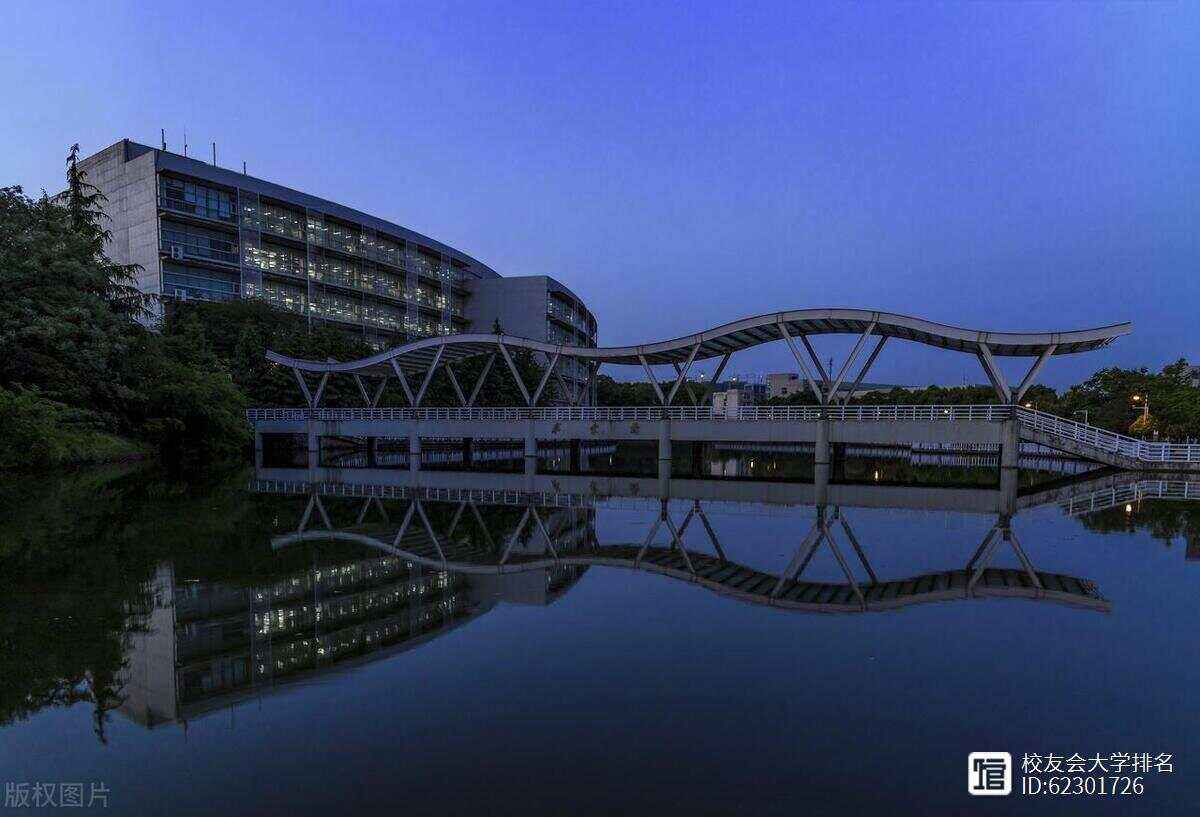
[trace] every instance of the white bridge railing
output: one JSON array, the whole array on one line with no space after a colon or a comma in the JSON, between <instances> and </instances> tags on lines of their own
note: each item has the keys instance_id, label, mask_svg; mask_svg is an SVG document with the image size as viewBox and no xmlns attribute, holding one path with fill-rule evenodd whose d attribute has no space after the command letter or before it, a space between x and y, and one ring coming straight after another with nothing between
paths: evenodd
<instances>
[{"instance_id":1,"label":"white bridge railing","mask_svg":"<svg viewBox=\"0 0 1200 817\"><path fill-rule=\"evenodd\" d=\"M1119 434L1040 411L1018 407L1017 412L1018 420L1025 426L1037 431L1145 462L1179 463L1200 462L1200 444L1187 444L1150 442Z\"/></svg>"},{"instance_id":2,"label":"white bridge railing","mask_svg":"<svg viewBox=\"0 0 1200 817\"><path fill-rule=\"evenodd\" d=\"M1200 482L1177 480L1145 480L1128 484L1101 489L1091 493L1069 499L1061 504L1061 508L1070 516L1084 514L1148 500L1200 501Z\"/></svg>"},{"instance_id":3,"label":"white bridge railing","mask_svg":"<svg viewBox=\"0 0 1200 817\"><path fill-rule=\"evenodd\" d=\"M310 419L320 422L371 421L387 422L438 421L658 421L665 417L677 421L813 422L822 418L819 406L745 406L728 413L715 411L712 407L638 407L459 408L455 407L407 408L265 408L248 410L247 417L251 423L306 421ZM1011 417L1011 407L992 404L988 405L858 406L831 406L826 409L829 419L841 421L999 421Z\"/></svg>"},{"instance_id":4,"label":"white bridge railing","mask_svg":"<svg viewBox=\"0 0 1200 817\"><path fill-rule=\"evenodd\" d=\"M252 425L274 422L354 422L498 421L603 422L657 421L666 417L673 421L768 422L814 422L822 418L819 406L744 406L730 412L719 412L710 407L666 406L612 407L465 408L457 407L406 408L263 408L247 410L247 419ZM1017 406L1016 417L1023 426L1048 435L1143 462L1166 463L1200 463L1200 444L1151 443L1039 411ZM997 404L975 405L889 405L831 406L824 409L829 420L846 422L997 422L1013 417L1013 407Z\"/></svg>"}]
</instances>

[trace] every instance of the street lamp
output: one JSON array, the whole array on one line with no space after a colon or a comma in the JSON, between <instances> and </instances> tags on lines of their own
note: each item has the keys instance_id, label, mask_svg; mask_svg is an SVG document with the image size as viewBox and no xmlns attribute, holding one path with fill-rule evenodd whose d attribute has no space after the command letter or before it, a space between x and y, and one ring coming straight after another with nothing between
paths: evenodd
<instances>
[{"instance_id":1,"label":"street lamp","mask_svg":"<svg viewBox=\"0 0 1200 817\"><path fill-rule=\"evenodd\" d=\"M1148 396L1134 394L1132 397L1132 402L1141 407L1143 412L1143 422L1148 421L1150 408L1150 402Z\"/></svg>"}]
</instances>

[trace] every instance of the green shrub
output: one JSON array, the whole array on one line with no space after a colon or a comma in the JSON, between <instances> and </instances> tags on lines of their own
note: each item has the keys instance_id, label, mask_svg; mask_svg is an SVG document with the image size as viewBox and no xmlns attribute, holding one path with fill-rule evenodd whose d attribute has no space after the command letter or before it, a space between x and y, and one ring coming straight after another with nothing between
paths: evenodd
<instances>
[{"instance_id":1,"label":"green shrub","mask_svg":"<svg viewBox=\"0 0 1200 817\"><path fill-rule=\"evenodd\" d=\"M44 397L35 389L8 390L0 387L0 470L25 470L79 464L115 461L142 455L144 449L135 443L92 427L95 419L86 412L73 409Z\"/></svg>"}]
</instances>

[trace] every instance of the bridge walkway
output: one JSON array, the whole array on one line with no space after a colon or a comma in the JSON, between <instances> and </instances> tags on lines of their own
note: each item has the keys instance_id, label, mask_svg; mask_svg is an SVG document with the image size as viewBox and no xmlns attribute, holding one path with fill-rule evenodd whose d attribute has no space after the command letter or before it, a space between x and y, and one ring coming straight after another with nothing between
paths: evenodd
<instances>
[{"instance_id":1,"label":"bridge walkway","mask_svg":"<svg viewBox=\"0 0 1200 817\"><path fill-rule=\"evenodd\" d=\"M828 423L828 442L864 445L920 443L996 444L1001 440L1000 426L1015 419L1019 438L1100 463L1131 470L1200 471L1200 444L1182 444L1141 440L1037 410L1002 404L975 405L871 406L744 406L728 414L706 407L389 408L304 408L250 409L246 415L257 434L307 434L311 436L524 438L546 441L574 440L795 442L808 443L818 440L818 425Z\"/></svg>"}]
</instances>

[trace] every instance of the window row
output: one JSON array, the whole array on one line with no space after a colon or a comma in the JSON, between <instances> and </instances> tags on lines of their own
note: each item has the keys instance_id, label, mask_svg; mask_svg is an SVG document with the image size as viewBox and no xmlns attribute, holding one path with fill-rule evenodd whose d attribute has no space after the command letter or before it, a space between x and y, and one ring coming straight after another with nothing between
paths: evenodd
<instances>
[{"instance_id":1,"label":"window row","mask_svg":"<svg viewBox=\"0 0 1200 817\"><path fill-rule=\"evenodd\" d=\"M312 277L312 280L406 301L413 300L418 304L439 311L448 309L452 315L462 316L465 302L462 297L452 294L448 298L442 290L423 282L419 283L415 290L409 288L406 278L391 272L335 257L318 256L310 268L306 254L296 249L265 243L260 247L245 246L242 260L246 266L269 272L300 278Z\"/></svg>"},{"instance_id":2,"label":"window row","mask_svg":"<svg viewBox=\"0 0 1200 817\"><path fill-rule=\"evenodd\" d=\"M214 271L167 264L163 265L162 294L167 297L187 299L215 300L222 301L236 299L239 293L239 283L236 277L225 276Z\"/></svg>"},{"instance_id":3,"label":"window row","mask_svg":"<svg viewBox=\"0 0 1200 817\"><path fill-rule=\"evenodd\" d=\"M547 321L547 332L548 342L559 345L578 346L590 346L594 345L586 336L566 329L550 321Z\"/></svg>"},{"instance_id":4,"label":"window row","mask_svg":"<svg viewBox=\"0 0 1200 817\"><path fill-rule=\"evenodd\" d=\"M592 323L587 316L556 298L549 296L547 306L547 314L565 322L578 329L585 335L590 335L594 330Z\"/></svg>"},{"instance_id":5,"label":"window row","mask_svg":"<svg viewBox=\"0 0 1200 817\"><path fill-rule=\"evenodd\" d=\"M161 227L161 249L175 256L199 258L234 264L238 263L238 245L227 234L191 225L177 224L173 222L163 221Z\"/></svg>"},{"instance_id":6,"label":"window row","mask_svg":"<svg viewBox=\"0 0 1200 817\"><path fill-rule=\"evenodd\" d=\"M395 267L412 269L428 276L454 282L464 280L467 271L436 255L422 250L417 246L379 234L373 230L326 219L322 214L313 212L305 213L245 196L241 207L243 228L287 237L388 264Z\"/></svg>"},{"instance_id":7,"label":"window row","mask_svg":"<svg viewBox=\"0 0 1200 817\"><path fill-rule=\"evenodd\" d=\"M421 316L409 316L403 307L375 302L363 302L358 299L328 292L316 292L310 302L306 289L284 282L269 280L262 281L262 297L270 304L300 314L310 314L315 317L355 324L360 324L414 335L427 336L453 333L452 327Z\"/></svg>"},{"instance_id":8,"label":"window row","mask_svg":"<svg viewBox=\"0 0 1200 817\"><path fill-rule=\"evenodd\" d=\"M235 197L232 193L195 182L159 176L159 201L160 207L178 212L236 224L236 206Z\"/></svg>"}]
</instances>

